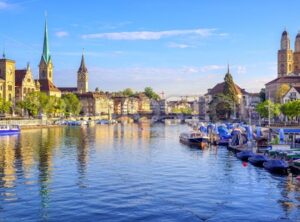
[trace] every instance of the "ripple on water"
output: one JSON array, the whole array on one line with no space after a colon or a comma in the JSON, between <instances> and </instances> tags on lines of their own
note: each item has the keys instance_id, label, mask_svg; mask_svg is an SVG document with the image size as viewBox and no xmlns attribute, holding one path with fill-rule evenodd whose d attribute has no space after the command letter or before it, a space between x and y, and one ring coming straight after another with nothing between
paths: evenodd
<instances>
[{"instance_id":1,"label":"ripple on water","mask_svg":"<svg viewBox=\"0 0 300 222\"><path fill-rule=\"evenodd\" d=\"M179 143L178 136L181 131L186 130L186 126L143 125L143 130L136 124L124 126L97 126L89 128L71 127L24 131L19 137L9 137L5 142L0 140L0 159L4 162L0 164L0 221L163 221L298 221L300 213L300 190L289 182L289 178L271 175L263 169L244 164L224 147L215 147L205 150L190 148Z\"/></svg>"}]
</instances>

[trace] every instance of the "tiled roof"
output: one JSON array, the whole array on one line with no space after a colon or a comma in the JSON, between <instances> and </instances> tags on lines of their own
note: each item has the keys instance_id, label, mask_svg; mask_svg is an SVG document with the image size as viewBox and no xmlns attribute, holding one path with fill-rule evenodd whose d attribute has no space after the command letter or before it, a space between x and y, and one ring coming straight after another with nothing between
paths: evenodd
<instances>
[{"instance_id":1,"label":"tiled roof","mask_svg":"<svg viewBox=\"0 0 300 222\"><path fill-rule=\"evenodd\" d=\"M282 76L284 77L279 77L265 84L266 85L268 85L276 83L284 83L288 84L295 83L300 83L300 76Z\"/></svg>"},{"instance_id":2,"label":"tiled roof","mask_svg":"<svg viewBox=\"0 0 300 222\"><path fill-rule=\"evenodd\" d=\"M208 94L213 95L215 95L220 94L224 92L225 82L221 82L223 83L220 83L216 85L212 88ZM246 90L239 87L239 86L235 84L236 89L239 94L249 94L245 91Z\"/></svg>"},{"instance_id":3,"label":"tiled roof","mask_svg":"<svg viewBox=\"0 0 300 222\"><path fill-rule=\"evenodd\" d=\"M77 87L58 87L58 89L62 92L76 92L77 91Z\"/></svg>"},{"instance_id":4,"label":"tiled roof","mask_svg":"<svg viewBox=\"0 0 300 222\"><path fill-rule=\"evenodd\" d=\"M40 86L40 90L46 92L53 91L60 92L60 91L52 82L47 79L41 79L39 80Z\"/></svg>"},{"instance_id":5,"label":"tiled roof","mask_svg":"<svg viewBox=\"0 0 300 222\"><path fill-rule=\"evenodd\" d=\"M22 82L27 72L27 70L25 69L23 70L16 70L15 73L15 85L17 86L21 86L22 84Z\"/></svg>"},{"instance_id":6,"label":"tiled roof","mask_svg":"<svg viewBox=\"0 0 300 222\"><path fill-rule=\"evenodd\" d=\"M297 92L300 93L300 87L294 87Z\"/></svg>"}]
</instances>

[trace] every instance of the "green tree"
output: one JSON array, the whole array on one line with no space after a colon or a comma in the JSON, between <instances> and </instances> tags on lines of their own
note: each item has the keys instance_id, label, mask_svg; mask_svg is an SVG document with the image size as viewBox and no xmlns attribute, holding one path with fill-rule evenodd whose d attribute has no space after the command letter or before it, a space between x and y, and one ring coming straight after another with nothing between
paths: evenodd
<instances>
[{"instance_id":1,"label":"green tree","mask_svg":"<svg viewBox=\"0 0 300 222\"><path fill-rule=\"evenodd\" d=\"M129 96L130 97L135 95L133 94L135 94L131 88L127 88L123 90L122 93L124 96Z\"/></svg>"},{"instance_id":2,"label":"green tree","mask_svg":"<svg viewBox=\"0 0 300 222\"><path fill-rule=\"evenodd\" d=\"M260 115L260 116L264 118L268 118L269 114L269 108L270 110L270 118L278 117L280 115L281 111L280 106L281 108L281 105L277 103L273 103L273 102L269 100L265 100L265 101L260 103L256 106L256 110Z\"/></svg>"},{"instance_id":3,"label":"green tree","mask_svg":"<svg viewBox=\"0 0 300 222\"><path fill-rule=\"evenodd\" d=\"M266 100L266 95L265 88L262 88L259 93L259 96L262 102Z\"/></svg>"},{"instance_id":4,"label":"green tree","mask_svg":"<svg viewBox=\"0 0 300 222\"><path fill-rule=\"evenodd\" d=\"M0 113L7 113L9 112L12 105L11 102L7 101L6 101L2 98L0 98Z\"/></svg>"},{"instance_id":5,"label":"green tree","mask_svg":"<svg viewBox=\"0 0 300 222\"><path fill-rule=\"evenodd\" d=\"M28 94L27 94L24 100L18 103L17 105L21 108L25 110L30 116L36 116L44 110L45 110L47 104L48 98L46 94L45 93L37 92L32 92Z\"/></svg>"},{"instance_id":6,"label":"green tree","mask_svg":"<svg viewBox=\"0 0 300 222\"><path fill-rule=\"evenodd\" d=\"M238 99L237 94L238 96L238 91L233 80L232 75L228 72L225 76L224 80L225 82L223 94L229 97L233 102L238 103Z\"/></svg>"},{"instance_id":7,"label":"green tree","mask_svg":"<svg viewBox=\"0 0 300 222\"><path fill-rule=\"evenodd\" d=\"M233 112L234 108L233 109L233 104L232 97L231 99L228 95L224 95L223 93L219 94L218 94L213 97L212 100L209 105L209 114L210 118L212 121L223 120L228 120Z\"/></svg>"},{"instance_id":8,"label":"green tree","mask_svg":"<svg viewBox=\"0 0 300 222\"><path fill-rule=\"evenodd\" d=\"M288 84L284 84L280 85L280 86L276 92L276 102L281 103L282 97L289 91L290 87Z\"/></svg>"},{"instance_id":9,"label":"green tree","mask_svg":"<svg viewBox=\"0 0 300 222\"><path fill-rule=\"evenodd\" d=\"M286 116L287 117L289 118L287 119L299 118L300 114L300 100L292 100L294 101L290 101L282 105L281 106L281 110L282 114Z\"/></svg>"},{"instance_id":10,"label":"green tree","mask_svg":"<svg viewBox=\"0 0 300 222\"><path fill-rule=\"evenodd\" d=\"M65 113L67 116L74 115L78 115L80 113L81 109L81 105L79 100L77 96L76 95L72 93L70 93L63 95L62 98L64 102L65 106Z\"/></svg>"},{"instance_id":11,"label":"green tree","mask_svg":"<svg viewBox=\"0 0 300 222\"><path fill-rule=\"evenodd\" d=\"M172 113L179 114L185 114L189 115L192 114L192 109L189 107L184 107L178 108L176 107L172 109Z\"/></svg>"},{"instance_id":12,"label":"green tree","mask_svg":"<svg viewBox=\"0 0 300 222\"><path fill-rule=\"evenodd\" d=\"M150 87L146 87L144 90L145 95L149 98L151 99L158 100L160 99L159 95L153 91L154 90Z\"/></svg>"}]
</instances>

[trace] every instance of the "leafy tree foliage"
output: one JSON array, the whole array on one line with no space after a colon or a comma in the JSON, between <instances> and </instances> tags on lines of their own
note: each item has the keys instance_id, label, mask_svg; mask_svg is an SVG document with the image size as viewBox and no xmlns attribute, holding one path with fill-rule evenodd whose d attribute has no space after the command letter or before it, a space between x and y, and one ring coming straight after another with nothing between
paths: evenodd
<instances>
[{"instance_id":1,"label":"leafy tree foliage","mask_svg":"<svg viewBox=\"0 0 300 222\"><path fill-rule=\"evenodd\" d=\"M290 101L282 105L281 106L281 110L282 114L288 117L288 119L299 118L300 116L300 100L292 100L294 101Z\"/></svg>"},{"instance_id":2,"label":"leafy tree foliage","mask_svg":"<svg viewBox=\"0 0 300 222\"><path fill-rule=\"evenodd\" d=\"M145 95L149 98L151 99L158 100L160 99L159 95L153 91L154 90L150 87L146 87L144 90Z\"/></svg>"},{"instance_id":3,"label":"leafy tree foliage","mask_svg":"<svg viewBox=\"0 0 300 222\"><path fill-rule=\"evenodd\" d=\"M0 98L0 113L7 113L9 112L12 105L11 102L5 101L4 99Z\"/></svg>"},{"instance_id":4,"label":"leafy tree foliage","mask_svg":"<svg viewBox=\"0 0 300 222\"><path fill-rule=\"evenodd\" d=\"M269 100L265 100L265 101L260 103L256 106L256 110L260 115L260 116L264 118L268 118L269 114L269 108L270 110L270 118L277 117L279 116L281 112L280 108L280 104L276 103L273 103L273 102Z\"/></svg>"},{"instance_id":5,"label":"leafy tree foliage","mask_svg":"<svg viewBox=\"0 0 300 222\"><path fill-rule=\"evenodd\" d=\"M281 100L284 95L289 91L290 87L288 84L282 84L278 89L276 92L276 102L281 103Z\"/></svg>"},{"instance_id":6,"label":"leafy tree foliage","mask_svg":"<svg viewBox=\"0 0 300 222\"><path fill-rule=\"evenodd\" d=\"M224 80L225 82L224 90L223 94L229 97L233 102L237 103L238 101L238 96L237 98L238 92L234 82L231 74L229 73L228 72L225 76Z\"/></svg>"},{"instance_id":7,"label":"leafy tree foliage","mask_svg":"<svg viewBox=\"0 0 300 222\"><path fill-rule=\"evenodd\" d=\"M78 98L75 94L69 93L67 94L62 96L62 100L64 101L65 105L65 113L67 116L72 115L77 115L79 114L81 110L81 106L80 102Z\"/></svg>"},{"instance_id":8,"label":"leafy tree foliage","mask_svg":"<svg viewBox=\"0 0 300 222\"><path fill-rule=\"evenodd\" d=\"M124 96L129 96L130 97L135 95L135 94L131 88L127 88L123 90L122 93Z\"/></svg>"},{"instance_id":9,"label":"leafy tree foliage","mask_svg":"<svg viewBox=\"0 0 300 222\"><path fill-rule=\"evenodd\" d=\"M211 103L210 101L209 108L210 112L209 114L210 118L212 121L223 120L228 120L230 117L233 111L233 103L232 98L231 98L227 95L222 94L218 94L213 97Z\"/></svg>"},{"instance_id":10,"label":"leafy tree foliage","mask_svg":"<svg viewBox=\"0 0 300 222\"><path fill-rule=\"evenodd\" d=\"M181 114L192 114L192 109L189 107L183 107L179 108L176 108L172 109L172 113Z\"/></svg>"},{"instance_id":11,"label":"leafy tree foliage","mask_svg":"<svg viewBox=\"0 0 300 222\"><path fill-rule=\"evenodd\" d=\"M266 100L266 95L265 88L262 88L259 93L259 96L262 102Z\"/></svg>"}]
</instances>

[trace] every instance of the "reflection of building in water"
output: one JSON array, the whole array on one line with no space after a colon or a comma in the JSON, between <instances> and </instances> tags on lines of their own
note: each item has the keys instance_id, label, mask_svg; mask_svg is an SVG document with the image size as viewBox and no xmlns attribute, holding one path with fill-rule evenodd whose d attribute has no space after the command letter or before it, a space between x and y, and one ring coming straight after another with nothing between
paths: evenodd
<instances>
[{"instance_id":1,"label":"reflection of building in water","mask_svg":"<svg viewBox=\"0 0 300 222\"><path fill-rule=\"evenodd\" d=\"M77 165L79 178L79 182L78 183L80 187L84 187L84 185L86 170L88 159L89 146L88 131L87 133L88 128L84 127L81 127L80 129L80 133L78 138L77 147Z\"/></svg>"},{"instance_id":2,"label":"reflection of building in water","mask_svg":"<svg viewBox=\"0 0 300 222\"><path fill-rule=\"evenodd\" d=\"M1 137L0 140L0 148L1 146L0 153L0 182L4 187L9 188L13 187L16 179L15 157L16 153L15 152L16 137L12 137L6 136L8 137Z\"/></svg>"}]
</instances>

